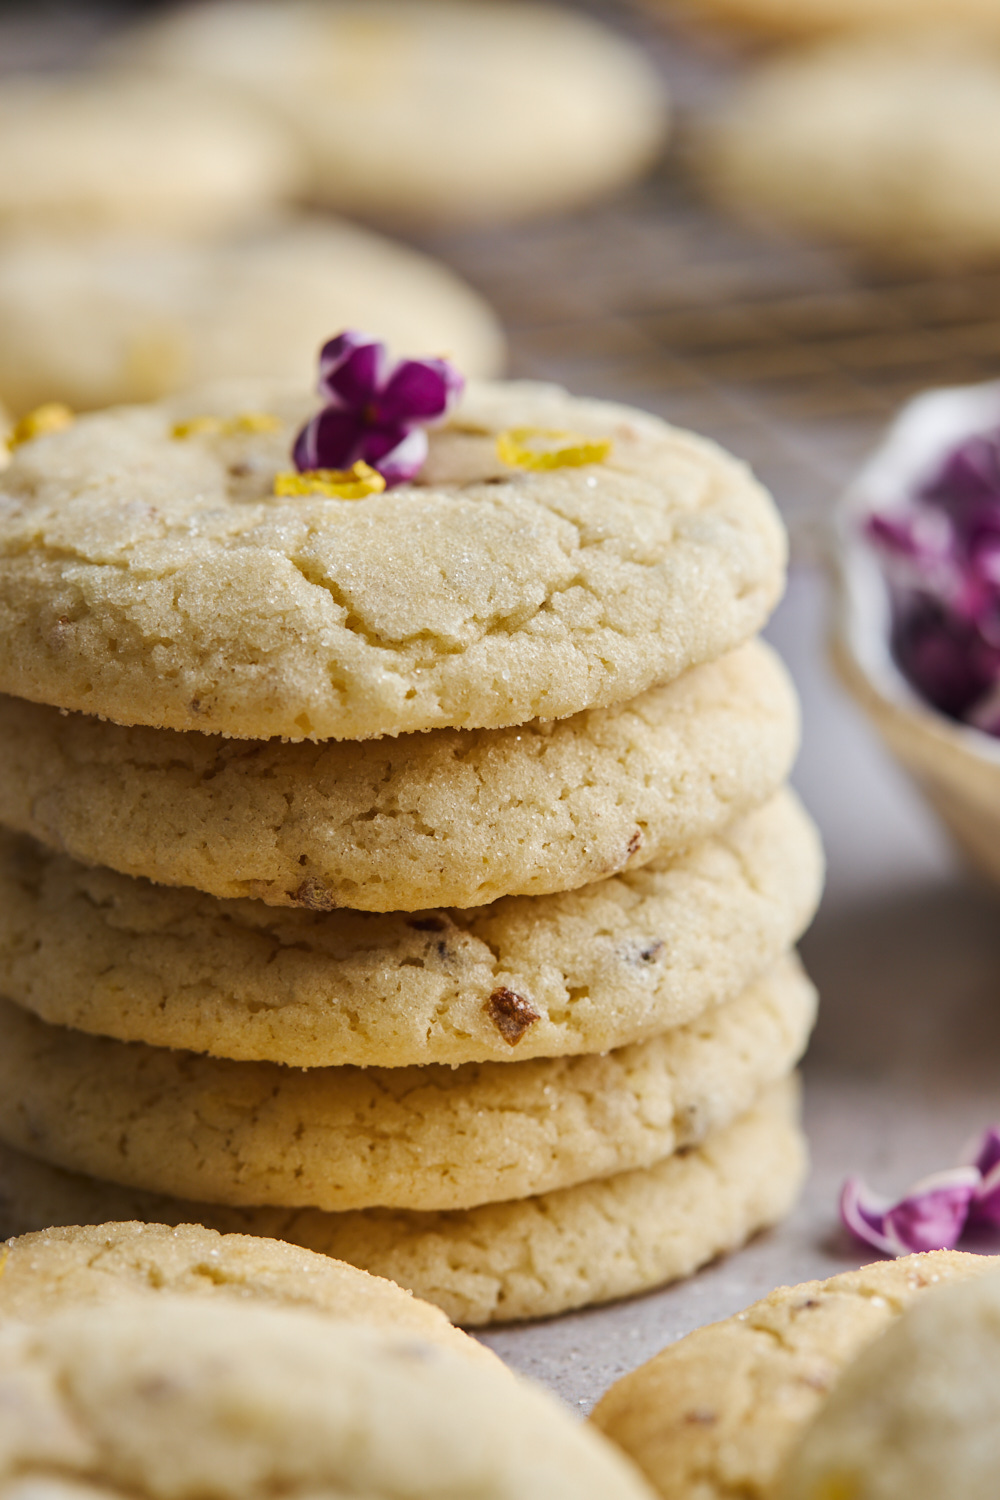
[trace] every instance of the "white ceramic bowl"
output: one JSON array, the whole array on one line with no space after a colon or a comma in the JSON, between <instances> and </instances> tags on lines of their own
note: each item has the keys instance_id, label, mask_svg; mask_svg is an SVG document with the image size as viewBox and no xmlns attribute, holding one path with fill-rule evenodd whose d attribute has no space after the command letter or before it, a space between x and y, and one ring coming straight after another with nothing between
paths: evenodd
<instances>
[{"instance_id":1,"label":"white ceramic bowl","mask_svg":"<svg viewBox=\"0 0 1000 1500\"><path fill-rule=\"evenodd\" d=\"M833 637L833 662L844 684L869 715L893 752L922 788L971 864L1000 884L1000 740L948 718L924 702L904 679L889 654L890 612L888 591L878 557L860 532L864 515L874 509L888 509L925 477L934 472L947 451L968 436L1000 424L1000 381L987 384L928 391L905 406L884 440L843 497L837 517L838 598Z\"/></svg>"}]
</instances>

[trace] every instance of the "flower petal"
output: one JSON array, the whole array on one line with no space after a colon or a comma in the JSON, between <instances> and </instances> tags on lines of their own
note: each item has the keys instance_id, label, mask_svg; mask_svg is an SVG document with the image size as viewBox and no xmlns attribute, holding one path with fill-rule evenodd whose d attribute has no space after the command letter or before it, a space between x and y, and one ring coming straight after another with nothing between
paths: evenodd
<instances>
[{"instance_id":1,"label":"flower petal","mask_svg":"<svg viewBox=\"0 0 1000 1500\"><path fill-rule=\"evenodd\" d=\"M360 410L373 403L384 378L386 363L386 345L370 335L354 330L348 330L326 343L320 351L318 392L329 405Z\"/></svg>"},{"instance_id":2,"label":"flower petal","mask_svg":"<svg viewBox=\"0 0 1000 1500\"><path fill-rule=\"evenodd\" d=\"M363 439L360 456L383 476L388 487L409 481L417 474L426 460L428 451L428 438L423 428L416 428L408 432L403 429L397 428L368 432Z\"/></svg>"},{"instance_id":3,"label":"flower petal","mask_svg":"<svg viewBox=\"0 0 1000 1500\"><path fill-rule=\"evenodd\" d=\"M985 643L975 626L930 594L914 590L897 589L892 592L893 615L890 640L893 657L905 677L930 704L951 717L962 718L968 716L996 681L1000 667L1000 655Z\"/></svg>"},{"instance_id":4,"label":"flower petal","mask_svg":"<svg viewBox=\"0 0 1000 1500\"><path fill-rule=\"evenodd\" d=\"M995 1126L990 1126L969 1144L964 1152L965 1164L975 1166L985 1178L1000 1164L1000 1130Z\"/></svg>"},{"instance_id":5,"label":"flower petal","mask_svg":"<svg viewBox=\"0 0 1000 1500\"><path fill-rule=\"evenodd\" d=\"M296 438L292 452L292 461L300 472L321 469L343 470L348 468L358 459L365 456L360 450L365 428L356 412L329 406L323 408L305 425Z\"/></svg>"},{"instance_id":6,"label":"flower petal","mask_svg":"<svg viewBox=\"0 0 1000 1500\"><path fill-rule=\"evenodd\" d=\"M376 402L377 421L381 425L404 424L409 426L440 420L454 404L464 387L464 378L448 361L441 359L401 361L387 380Z\"/></svg>"},{"instance_id":7,"label":"flower petal","mask_svg":"<svg viewBox=\"0 0 1000 1500\"><path fill-rule=\"evenodd\" d=\"M871 1192L859 1178L851 1178L844 1184L840 1205L842 1221L855 1237L887 1254L902 1255L922 1251L953 1248L962 1235L980 1180L979 1168L966 1166L937 1173L918 1182L901 1198L893 1202Z\"/></svg>"},{"instance_id":8,"label":"flower petal","mask_svg":"<svg viewBox=\"0 0 1000 1500\"><path fill-rule=\"evenodd\" d=\"M884 1232L885 1220L885 1201L873 1195L860 1178L852 1177L846 1180L842 1189L839 1206L842 1223L854 1237L888 1254L898 1254L895 1243Z\"/></svg>"},{"instance_id":9,"label":"flower petal","mask_svg":"<svg viewBox=\"0 0 1000 1500\"><path fill-rule=\"evenodd\" d=\"M974 434L944 453L931 480L900 496L889 512L868 516L864 528L868 539L880 554L891 593L894 657L903 675L931 705L947 715L997 734L1000 727L996 706L1000 687L1000 429Z\"/></svg>"},{"instance_id":10,"label":"flower petal","mask_svg":"<svg viewBox=\"0 0 1000 1500\"><path fill-rule=\"evenodd\" d=\"M976 1141L968 1154L982 1176L970 1207L968 1227L983 1229L1000 1229L1000 1130L991 1126Z\"/></svg>"},{"instance_id":11,"label":"flower petal","mask_svg":"<svg viewBox=\"0 0 1000 1500\"><path fill-rule=\"evenodd\" d=\"M993 431L974 435L948 454L936 475L921 491L921 497L948 510L985 500L1000 504L1000 432Z\"/></svg>"}]
</instances>

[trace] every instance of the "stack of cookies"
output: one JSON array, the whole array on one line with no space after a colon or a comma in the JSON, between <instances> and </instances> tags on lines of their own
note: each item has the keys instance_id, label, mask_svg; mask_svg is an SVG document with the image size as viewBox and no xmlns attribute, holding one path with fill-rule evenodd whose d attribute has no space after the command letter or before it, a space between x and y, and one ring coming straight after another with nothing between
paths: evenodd
<instances>
[{"instance_id":1,"label":"stack of cookies","mask_svg":"<svg viewBox=\"0 0 1000 1500\"><path fill-rule=\"evenodd\" d=\"M128 1217L274 1235L391 1278L469 1324L542 1315L640 1290L687 1273L788 1211L804 1172L793 1072L814 1018L814 993L790 952L818 901L822 860L812 825L783 783L796 748L797 705L781 665L755 636L782 590L786 543L771 501L743 467L711 445L633 410L526 383L476 386L437 431L416 482L353 498L275 483L313 402L259 382L96 414L18 447L0 485L0 771L0 1189L0 1233Z\"/></svg>"}]
</instances>

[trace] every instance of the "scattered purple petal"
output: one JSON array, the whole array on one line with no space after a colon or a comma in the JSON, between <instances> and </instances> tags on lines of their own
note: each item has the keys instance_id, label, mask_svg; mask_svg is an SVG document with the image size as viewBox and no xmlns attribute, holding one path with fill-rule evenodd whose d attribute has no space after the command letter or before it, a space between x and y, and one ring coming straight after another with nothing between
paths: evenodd
<instances>
[{"instance_id":1,"label":"scattered purple petal","mask_svg":"<svg viewBox=\"0 0 1000 1500\"><path fill-rule=\"evenodd\" d=\"M886 1200L871 1192L859 1178L851 1178L844 1184L840 1206L842 1221L855 1237L885 1253L897 1256L922 1251L954 1248L963 1233L972 1201L980 1181L980 1175L976 1167L956 1167L921 1180L905 1195L896 1201Z\"/></svg>"},{"instance_id":2,"label":"scattered purple petal","mask_svg":"<svg viewBox=\"0 0 1000 1500\"><path fill-rule=\"evenodd\" d=\"M839 1200L842 1222L856 1238L887 1254L897 1256L922 1251L954 1248L967 1230L1000 1231L1000 1127L991 1126L972 1142L964 1154L964 1163L920 1180L896 1201L877 1196L857 1176L846 1180Z\"/></svg>"},{"instance_id":3,"label":"scattered purple petal","mask_svg":"<svg viewBox=\"0 0 1000 1500\"><path fill-rule=\"evenodd\" d=\"M380 472L388 487L412 480L426 461L428 445L425 427L445 418L464 389L464 378L444 359L407 360L391 365L384 344L368 335L350 329L328 342L321 351L318 389L325 405L299 432L291 454L298 471L318 469L346 470L360 460Z\"/></svg>"}]
</instances>

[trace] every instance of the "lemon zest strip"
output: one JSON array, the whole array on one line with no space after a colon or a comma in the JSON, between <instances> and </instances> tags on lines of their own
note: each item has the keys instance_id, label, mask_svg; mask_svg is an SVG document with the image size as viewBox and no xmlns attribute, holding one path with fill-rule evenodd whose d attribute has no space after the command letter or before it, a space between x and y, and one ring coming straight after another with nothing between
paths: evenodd
<instances>
[{"instance_id":1,"label":"lemon zest strip","mask_svg":"<svg viewBox=\"0 0 1000 1500\"><path fill-rule=\"evenodd\" d=\"M821 1479L815 1492L817 1500L854 1500L859 1492L859 1481L855 1474L840 1471L829 1473Z\"/></svg>"},{"instance_id":2,"label":"lemon zest strip","mask_svg":"<svg viewBox=\"0 0 1000 1500\"><path fill-rule=\"evenodd\" d=\"M319 495L329 498L357 499L384 491L387 482L380 473L362 461L358 461L347 470L318 469L299 472L280 472L274 478L274 494L280 497Z\"/></svg>"},{"instance_id":3,"label":"lemon zest strip","mask_svg":"<svg viewBox=\"0 0 1000 1500\"><path fill-rule=\"evenodd\" d=\"M509 466L537 470L549 470L569 466L574 467L605 461L613 447L610 439L594 439L569 431L529 427L506 429L498 434L496 442L497 453L500 461Z\"/></svg>"},{"instance_id":4,"label":"lemon zest strip","mask_svg":"<svg viewBox=\"0 0 1000 1500\"><path fill-rule=\"evenodd\" d=\"M75 417L71 409L61 402L48 402L32 410L18 420L8 438L7 445L10 450L44 435L65 429L74 423Z\"/></svg>"},{"instance_id":5,"label":"lemon zest strip","mask_svg":"<svg viewBox=\"0 0 1000 1500\"><path fill-rule=\"evenodd\" d=\"M267 433L279 430L282 424L278 418L266 412L246 412L230 418L208 415L197 416L174 425L171 430L171 437L176 440L183 440L193 436L204 435L232 436L247 433Z\"/></svg>"}]
</instances>

